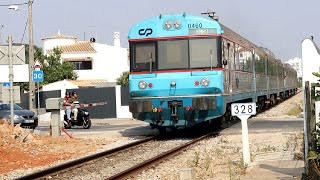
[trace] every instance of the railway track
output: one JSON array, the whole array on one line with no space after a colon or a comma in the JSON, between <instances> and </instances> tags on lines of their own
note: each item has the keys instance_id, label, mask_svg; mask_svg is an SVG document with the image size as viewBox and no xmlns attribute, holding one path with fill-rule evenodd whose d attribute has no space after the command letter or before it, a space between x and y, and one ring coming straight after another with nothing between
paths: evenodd
<instances>
[{"instance_id":1,"label":"railway track","mask_svg":"<svg viewBox=\"0 0 320 180\"><path fill-rule=\"evenodd\" d=\"M172 135L150 137L142 140L138 141L113 149L102 152L82 158L70 161L66 163L40 171L18 178L16 179L68 179L72 178L77 179L81 178L88 179L84 176L89 175L91 179L94 174L101 174L95 177L97 179L101 179L102 176L107 179L121 179L138 171L173 155L187 148L193 144L211 136L217 136L220 130L208 133L199 137L199 135L193 135L197 138L183 139L177 137L182 135L176 132L178 131L172 132ZM125 162L132 158L131 162ZM134 157L139 154L141 156ZM146 157L144 159L141 155ZM187 130L185 129L181 131Z\"/></svg>"},{"instance_id":2,"label":"railway track","mask_svg":"<svg viewBox=\"0 0 320 180\"><path fill-rule=\"evenodd\" d=\"M147 142L153 141L157 138L159 137L155 136L151 137L131 143L127 144L123 146L108 150L98 153L81 158L80 159L72 160L63 164L58 165L44 170L38 171L28 175L17 178L18 179L43 179L50 178L50 179L56 175L60 172L64 171L68 171L70 169L75 168L80 165L82 165L86 163L91 162L110 155L120 151L134 147Z\"/></svg>"},{"instance_id":3,"label":"railway track","mask_svg":"<svg viewBox=\"0 0 320 180\"><path fill-rule=\"evenodd\" d=\"M100 175L108 179L124 179L130 177L134 177L136 173L144 169L160 162L184 150L194 144L202 140L213 136L217 136L221 130L225 129L238 122L233 123L225 126L221 129L200 136L191 140L184 140L179 143L173 143L169 140L163 140L163 137L157 136L151 137L138 141L116 148L67 162L63 164L56 166L40 171L24 176L17 178L18 179L64 179L77 176L85 176L85 174L96 173L100 171ZM119 165L123 162L126 164L125 160L130 158L134 156L134 154L152 154L152 152L147 152L148 149L154 150L158 151L161 147L161 144L166 141L170 144L180 144L168 149L163 149L163 151L157 154L153 154L152 156L142 160L138 157L132 159L136 161L135 165L127 165L129 166ZM111 173L110 170L100 170L96 168L101 166L102 168L109 167L114 170ZM120 164L113 164L112 161L119 161ZM119 169L118 166L125 166ZM102 178L100 176L95 178Z\"/></svg>"},{"instance_id":4,"label":"railway track","mask_svg":"<svg viewBox=\"0 0 320 180\"><path fill-rule=\"evenodd\" d=\"M161 154L143 162L136 165L126 170L114 175L110 177L106 177L106 179L112 180L115 179L119 179L134 178L135 174L150 166L155 164L161 162L161 161L171 157L186 149L190 146L202 140L213 136L216 136L220 133L218 132L211 132L213 133L209 133L197 138L189 142L179 146L175 148Z\"/></svg>"}]
</instances>

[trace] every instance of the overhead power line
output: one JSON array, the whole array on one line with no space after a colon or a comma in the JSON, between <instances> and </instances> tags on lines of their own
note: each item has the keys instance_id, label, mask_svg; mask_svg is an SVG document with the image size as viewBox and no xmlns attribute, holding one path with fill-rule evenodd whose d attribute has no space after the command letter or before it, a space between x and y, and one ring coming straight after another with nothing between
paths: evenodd
<instances>
[{"instance_id":1,"label":"overhead power line","mask_svg":"<svg viewBox=\"0 0 320 180\"><path fill-rule=\"evenodd\" d=\"M27 27L28 23L28 19L27 18L26 22L23 35L21 41L21 43L22 45L23 41Z\"/></svg>"}]
</instances>

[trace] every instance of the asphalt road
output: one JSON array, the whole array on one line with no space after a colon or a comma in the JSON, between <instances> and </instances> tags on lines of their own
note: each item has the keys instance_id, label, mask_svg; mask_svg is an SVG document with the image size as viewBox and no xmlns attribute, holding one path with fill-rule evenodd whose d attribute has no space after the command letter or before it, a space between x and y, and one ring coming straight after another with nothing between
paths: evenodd
<instances>
[{"instance_id":1,"label":"asphalt road","mask_svg":"<svg viewBox=\"0 0 320 180\"><path fill-rule=\"evenodd\" d=\"M151 128L148 123L147 123L140 121L129 119L121 119L112 118L108 119L92 119L92 125L90 129L85 129L81 126L74 126L70 129L66 129L66 131L72 135L77 137L94 136L100 136L102 137L107 135L110 136L144 136L153 135L158 133L158 130L154 129ZM49 122L40 122L38 128L37 126L36 130L40 130L40 134L48 135L50 131L50 127Z\"/></svg>"},{"instance_id":2,"label":"asphalt road","mask_svg":"<svg viewBox=\"0 0 320 180\"><path fill-rule=\"evenodd\" d=\"M92 125L90 129L85 129L81 126L75 126L70 129L67 129L67 132L76 137L97 136L118 136L118 137L122 136L126 137L137 136L145 136L158 134L158 129L152 129L149 124L141 121L129 119L121 119L111 118L109 119L92 119ZM248 125L249 133L276 132L295 132L303 130L303 118L285 118L281 119L269 118L250 118L248 121ZM220 132L222 134L241 134L241 124L239 121L238 123ZM40 130L40 134L44 134L49 135L50 129L49 122L40 122L36 130Z\"/></svg>"},{"instance_id":3,"label":"asphalt road","mask_svg":"<svg viewBox=\"0 0 320 180\"><path fill-rule=\"evenodd\" d=\"M253 117L255 118L250 118L248 121L248 128L249 134L255 133L272 132L298 132L303 130L304 122L303 118L259 118ZM241 124L239 121L238 123L221 132L223 134L241 134Z\"/></svg>"}]
</instances>

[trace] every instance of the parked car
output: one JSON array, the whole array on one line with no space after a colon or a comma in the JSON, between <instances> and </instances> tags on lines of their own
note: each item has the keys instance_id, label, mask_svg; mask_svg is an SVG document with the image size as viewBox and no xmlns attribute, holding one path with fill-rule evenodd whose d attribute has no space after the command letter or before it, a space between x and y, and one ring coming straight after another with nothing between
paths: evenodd
<instances>
[{"instance_id":1,"label":"parked car","mask_svg":"<svg viewBox=\"0 0 320 180\"><path fill-rule=\"evenodd\" d=\"M19 126L23 127L35 129L38 125L38 119L37 114L32 111L25 109L16 104L14 104L14 124L22 124ZM8 119L10 122L10 104L3 104L1 101L0 104L0 119Z\"/></svg>"}]
</instances>

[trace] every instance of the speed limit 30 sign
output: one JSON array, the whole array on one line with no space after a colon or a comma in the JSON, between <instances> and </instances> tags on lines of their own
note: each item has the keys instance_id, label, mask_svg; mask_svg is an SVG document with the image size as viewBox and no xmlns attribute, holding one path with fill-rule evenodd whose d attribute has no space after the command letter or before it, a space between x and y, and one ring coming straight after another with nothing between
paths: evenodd
<instances>
[{"instance_id":1,"label":"speed limit 30 sign","mask_svg":"<svg viewBox=\"0 0 320 180\"><path fill-rule=\"evenodd\" d=\"M255 115L256 113L256 103L235 103L231 104L231 110L232 116L250 115Z\"/></svg>"},{"instance_id":2,"label":"speed limit 30 sign","mask_svg":"<svg viewBox=\"0 0 320 180\"><path fill-rule=\"evenodd\" d=\"M39 71L32 71L32 80L35 82L43 82L44 80L44 74L42 70L37 70Z\"/></svg>"}]
</instances>

